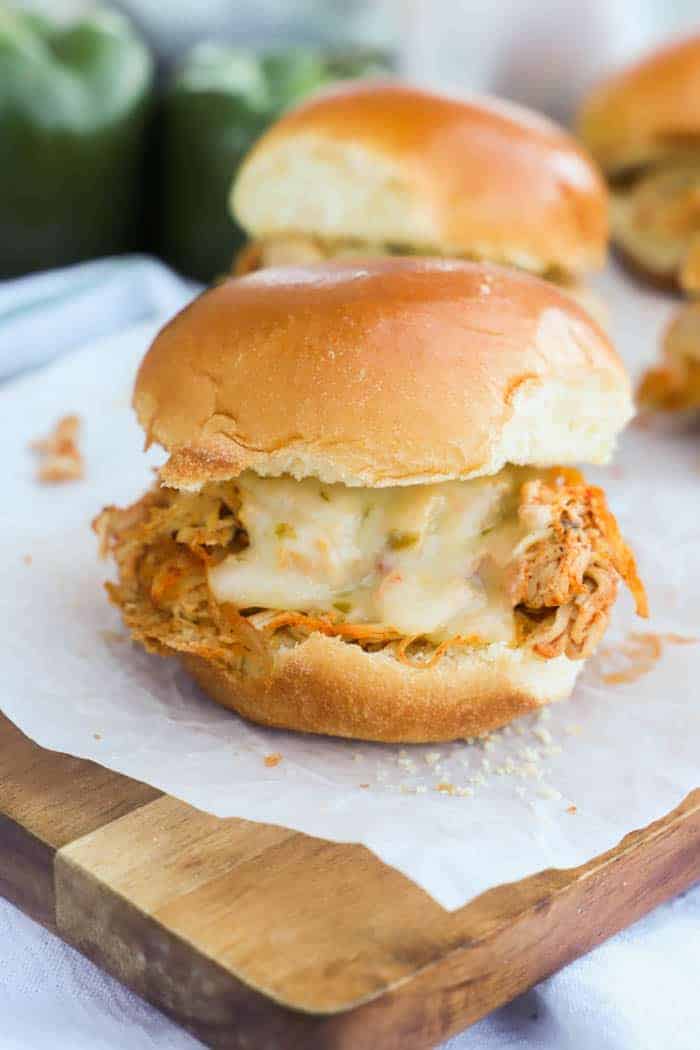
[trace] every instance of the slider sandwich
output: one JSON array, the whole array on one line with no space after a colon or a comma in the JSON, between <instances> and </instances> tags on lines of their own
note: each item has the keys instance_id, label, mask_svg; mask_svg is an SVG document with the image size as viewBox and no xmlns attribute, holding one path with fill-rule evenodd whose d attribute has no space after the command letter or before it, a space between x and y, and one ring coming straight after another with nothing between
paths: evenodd
<instances>
[{"instance_id":1,"label":"slider sandwich","mask_svg":"<svg viewBox=\"0 0 700 1050\"><path fill-rule=\"evenodd\" d=\"M538 114L506 102L487 98L464 100L397 83L367 82L346 85L316 96L291 111L262 136L243 164L231 192L231 211L250 239L235 264L239 274L267 266L313 263L333 258L405 255L439 256L498 262L540 275L582 295L585 276L604 265L607 244L607 191L595 166L571 136Z\"/></svg>"},{"instance_id":2,"label":"slider sandwich","mask_svg":"<svg viewBox=\"0 0 700 1050\"><path fill-rule=\"evenodd\" d=\"M700 290L700 36L658 50L599 85L587 100L578 119L581 138L608 177L612 191L611 218L613 238L624 260L636 271L657 284L683 289L696 295Z\"/></svg>"},{"instance_id":3,"label":"slider sandwich","mask_svg":"<svg viewBox=\"0 0 700 1050\"><path fill-rule=\"evenodd\" d=\"M700 408L700 302L692 302L680 307L672 318L665 331L662 342L663 353L661 362L647 371L643 377L637 392L637 399L641 407L654 411L671 412L697 412Z\"/></svg>"},{"instance_id":4,"label":"slider sandwich","mask_svg":"<svg viewBox=\"0 0 700 1050\"><path fill-rule=\"evenodd\" d=\"M574 462L605 463L632 410L628 378L605 334L572 299L544 281L495 266L442 260L389 259L262 271L208 290L161 331L145 357L135 383L134 408L148 439L169 452L156 486L128 509L106 508L95 522L103 547L116 561L119 581L107 587L133 637L150 651L179 657L211 698L256 722L303 731L382 741L420 742L472 737L570 693L579 670L600 641L621 584L629 586L641 616L647 612L643 585L602 490L588 484Z\"/></svg>"}]
</instances>

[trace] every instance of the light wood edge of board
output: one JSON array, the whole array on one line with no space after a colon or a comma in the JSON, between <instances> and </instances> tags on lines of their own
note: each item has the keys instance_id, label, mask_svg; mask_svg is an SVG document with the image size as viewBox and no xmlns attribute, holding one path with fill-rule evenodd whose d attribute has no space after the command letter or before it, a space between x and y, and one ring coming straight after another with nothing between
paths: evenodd
<instances>
[{"instance_id":1,"label":"light wood edge of board","mask_svg":"<svg viewBox=\"0 0 700 1050\"><path fill-rule=\"evenodd\" d=\"M159 797L162 792L91 762L42 748L24 735L7 717L0 713L0 894L13 902L24 912L51 930L55 929L53 862L56 850L98 828Z\"/></svg>"},{"instance_id":2,"label":"light wood edge of board","mask_svg":"<svg viewBox=\"0 0 700 1050\"><path fill-rule=\"evenodd\" d=\"M259 1046L306 1047L313 1030L313 1046L355 1049L364 1045L361 1032L372 1032L372 1043L404 1050L433 1045L507 1001L700 878L700 790L668 816L629 836L616 848L576 870L544 872L516 884L495 888L453 914L443 912L426 894L360 847L335 845L277 829L208 817L170 798L159 799L61 849L56 858L57 927L61 935L213 1046L244 1046L253 1026ZM112 878L102 851L105 835L121 826L113 849L120 850L121 835L157 833L163 846L161 862L167 864L169 833L163 834L163 815L187 829L190 865L208 867L211 849L222 828L235 826L243 845L247 835L269 834L268 843L225 870L216 844L212 872L199 872L198 885L181 885L182 896L162 900L149 886L144 908L127 861ZM315 892L324 881L337 902L343 899L341 929L333 922L325 956L309 931L308 917L314 911L323 918L325 903ZM342 872L353 869L357 892L349 901L336 892L348 883ZM283 919L287 924L287 946L272 943L270 937ZM341 936L354 929L367 938L363 952ZM268 929L260 930L255 890L268 915ZM375 983L364 989L348 957ZM217 927L228 932L212 946L206 934ZM304 950L314 952L312 966L300 966ZM236 1042L242 1016L247 1019L247 1035ZM254 870L272 872L269 881L258 877L251 888ZM155 872L158 848L146 864ZM298 880L298 865L304 865L305 885ZM280 897L271 892L277 878Z\"/></svg>"}]
</instances>

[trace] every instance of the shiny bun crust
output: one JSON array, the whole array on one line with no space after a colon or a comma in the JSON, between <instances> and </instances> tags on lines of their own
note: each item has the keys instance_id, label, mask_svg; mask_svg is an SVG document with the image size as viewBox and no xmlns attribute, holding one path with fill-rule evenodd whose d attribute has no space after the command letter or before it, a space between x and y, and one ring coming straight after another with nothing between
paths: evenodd
<instances>
[{"instance_id":1,"label":"shiny bun crust","mask_svg":"<svg viewBox=\"0 0 700 1050\"><path fill-rule=\"evenodd\" d=\"M685 152L700 145L700 35L655 51L602 83L591 94L582 108L579 119L579 130L582 140L607 173L616 174L679 152Z\"/></svg>"},{"instance_id":2,"label":"shiny bun crust","mask_svg":"<svg viewBox=\"0 0 700 1050\"><path fill-rule=\"evenodd\" d=\"M422 743L468 738L495 729L545 704L570 695L582 664L563 657L545 661L527 649L493 645L481 650L447 654L433 670L406 667L385 651L370 653L337 639L314 634L298 645L276 651L271 672L263 676L246 676L195 656L184 656L182 662L215 701L260 724L299 731L383 742Z\"/></svg>"},{"instance_id":3,"label":"shiny bun crust","mask_svg":"<svg viewBox=\"0 0 700 1050\"><path fill-rule=\"evenodd\" d=\"M547 282L490 265L398 258L352 265L329 264L297 269L265 270L242 279L228 281L202 294L161 331L143 361L135 385L134 406L149 443L156 441L172 454L160 474L165 485L194 490L209 481L231 479L249 468L261 475L315 476L326 482L376 487L492 475L509 462L536 466L607 461L618 433L633 413L628 378L605 334L572 299Z\"/></svg>"},{"instance_id":4,"label":"shiny bun crust","mask_svg":"<svg viewBox=\"0 0 700 1050\"><path fill-rule=\"evenodd\" d=\"M420 253L483 258L507 263L540 273L555 267L576 275L598 267L604 260L607 237L606 189L592 162L568 134L542 117L508 103L486 98L466 101L399 84L363 82L318 95L285 116L262 137L244 163L231 193L232 211L252 238L296 234L418 249Z\"/></svg>"}]
</instances>

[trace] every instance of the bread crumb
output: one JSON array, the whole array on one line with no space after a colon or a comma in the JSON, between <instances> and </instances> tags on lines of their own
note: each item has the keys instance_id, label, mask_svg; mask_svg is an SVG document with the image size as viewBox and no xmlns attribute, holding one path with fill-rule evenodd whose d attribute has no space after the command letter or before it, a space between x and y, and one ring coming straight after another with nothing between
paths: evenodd
<instances>
[{"instance_id":1,"label":"bread crumb","mask_svg":"<svg viewBox=\"0 0 700 1050\"><path fill-rule=\"evenodd\" d=\"M399 754L396 760L398 765L407 772L412 773L416 771L416 764L406 751L402 749Z\"/></svg>"},{"instance_id":2,"label":"bread crumb","mask_svg":"<svg viewBox=\"0 0 700 1050\"><path fill-rule=\"evenodd\" d=\"M128 641L128 636L125 634L115 630L109 629L100 629L98 633L103 640L109 644L114 643L118 643L122 644Z\"/></svg>"},{"instance_id":3,"label":"bread crumb","mask_svg":"<svg viewBox=\"0 0 700 1050\"><path fill-rule=\"evenodd\" d=\"M553 739L551 733L547 728L537 726L533 730L533 734L542 744L551 744Z\"/></svg>"},{"instance_id":4,"label":"bread crumb","mask_svg":"<svg viewBox=\"0 0 700 1050\"><path fill-rule=\"evenodd\" d=\"M32 564L32 556L28 554L25 554L22 558L23 563L28 566Z\"/></svg>"},{"instance_id":5,"label":"bread crumb","mask_svg":"<svg viewBox=\"0 0 700 1050\"><path fill-rule=\"evenodd\" d=\"M273 768L280 764L283 757L281 753L278 752L269 754L264 757L264 765L269 768Z\"/></svg>"},{"instance_id":6,"label":"bread crumb","mask_svg":"<svg viewBox=\"0 0 700 1050\"><path fill-rule=\"evenodd\" d=\"M501 766L497 766L494 771L498 776L511 775L516 771L516 766L512 758L507 757L505 761Z\"/></svg>"},{"instance_id":7,"label":"bread crumb","mask_svg":"<svg viewBox=\"0 0 700 1050\"><path fill-rule=\"evenodd\" d=\"M425 754L424 759L426 763L430 766L435 766L440 760L442 756L440 752L434 751L430 751Z\"/></svg>"},{"instance_id":8,"label":"bread crumb","mask_svg":"<svg viewBox=\"0 0 700 1050\"><path fill-rule=\"evenodd\" d=\"M567 807L566 812L570 814L575 814L577 811L577 806L573 804L572 804Z\"/></svg>"},{"instance_id":9,"label":"bread crumb","mask_svg":"<svg viewBox=\"0 0 700 1050\"><path fill-rule=\"evenodd\" d=\"M94 740L99 741L103 740L102 739L102 735L101 734L96 732L93 735Z\"/></svg>"},{"instance_id":10,"label":"bread crumb","mask_svg":"<svg viewBox=\"0 0 700 1050\"><path fill-rule=\"evenodd\" d=\"M77 443L80 426L80 418L76 415L68 415L60 418L47 438L34 441L30 446L40 457L36 479L41 483L53 483L77 480L84 476L84 462Z\"/></svg>"},{"instance_id":11,"label":"bread crumb","mask_svg":"<svg viewBox=\"0 0 700 1050\"><path fill-rule=\"evenodd\" d=\"M529 746L525 746L525 747L521 749L518 756L529 762L536 762L539 757L538 752L534 748Z\"/></svg>"},{"instance_id":12,"label":"bread crumb","mask_svg":"<svg viewBox=\"0 0 700 1050\"><path fill-rule=\"evenodd\" d=\"M358 786L362 789L368 789L370 786L370 784L368 783L362 783Z\"/></svg>"},{"instance_id":13,"label":"bread crumb","mask_svg":"<svg viewBox=\"0 0 700 1050\"><path fill-rule=\"evenodd\" d=\"M450 795L454 795L456 790L454 785L450 782L442 781L435 786L436 791Z\"/></svg>"}]
</instances>

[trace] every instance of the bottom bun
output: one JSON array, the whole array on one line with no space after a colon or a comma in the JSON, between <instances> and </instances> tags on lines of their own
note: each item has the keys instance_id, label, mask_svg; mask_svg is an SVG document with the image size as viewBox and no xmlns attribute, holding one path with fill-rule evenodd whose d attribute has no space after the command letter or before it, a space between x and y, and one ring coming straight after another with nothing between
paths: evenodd
<instances>
[{"instance_id":1,"label":"bottom bun","mask_svg":"<svg viewBox=\"0 0 700 1050\"><path fill-rule=\"evenodd\" d=\"M199 656L183 655L182 662L206 692L220 704L259 724L298 731L381 742L414 743L442 742L473 737L502 726L517 717L570 694L583 663L563 656L545 660L526 648L509 648L500 643L476 650L447 652L434 668L414 668L401 663L387 651L370 652L336 638L314 633L304 641L274 650L271 669L264 675L247 674L231 667L225 668Z\"/></svg>"}]
</instances>

